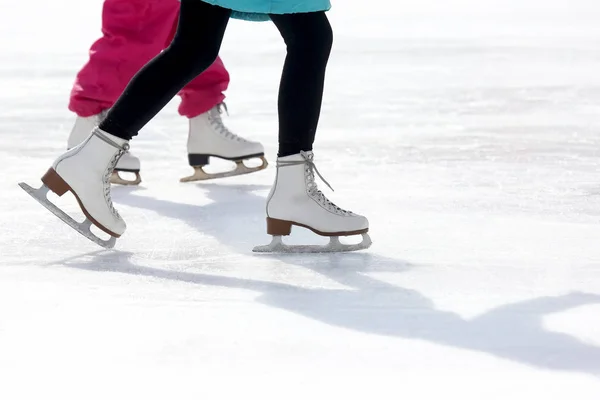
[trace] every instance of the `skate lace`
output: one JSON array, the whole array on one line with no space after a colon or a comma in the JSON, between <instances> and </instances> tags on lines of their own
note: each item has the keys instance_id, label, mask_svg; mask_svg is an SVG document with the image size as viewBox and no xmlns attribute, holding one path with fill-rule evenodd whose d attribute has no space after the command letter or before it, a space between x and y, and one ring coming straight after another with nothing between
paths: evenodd
<instances>
[{"instance_id":1,"label":"skate lace","mask_svg":"<svg viewBox=\"0 0 600 400\"><path fill-rule=\"evenodd\" d=\"M211 125L219 134L228 139L240 142L248 142L247 140L237 135L228 129L224 124L221 117L224 109L228 116L228 112L227 107L225 103L221 103L208 112L208 120Z\"/></svg>"},{"instance_id":2,"label":"skate lace","mask_svg":"<svg viewBox=\"0 0 600 400\"><path fill-rule=\"evenodd\" d=\"M110 179L113 172L119 160L124 154L128 152L129 148L128 142L121 146L103 135L98 129L94 130L94 135L95 135L105 142L117 148L118 150L113 156L110 161L106 170L103 176L103 192L105 200L111 212L115 217L120 219L121 217L117 210L115 208L112 201L111 194L111 190Z\"/></svg>"},{"instance_id":3,"label":"skate lace","mask_svg":"<svg viewBox=\"0 0 600 400\"><path fill-rule=\"evenodd\" d=\"M322 205L327 210L336 214L347 216L353 215L353 212L341 208L329 200L321 190L319 190L315 177L315 173L332 191L334 191L331 186L319 172L313 160L312 153L310 155L303 151L299 152L304 159L303 161L278 161L276 166L281 167L304 164L305 181L307 188L307 192L311 197Z\"/></svg>"}]
</instances>

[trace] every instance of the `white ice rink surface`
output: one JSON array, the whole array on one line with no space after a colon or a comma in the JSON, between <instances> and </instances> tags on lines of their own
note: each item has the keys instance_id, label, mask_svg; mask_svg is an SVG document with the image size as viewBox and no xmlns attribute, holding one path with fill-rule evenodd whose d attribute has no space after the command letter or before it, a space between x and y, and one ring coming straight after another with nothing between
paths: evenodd
<instances>
[{"instance_id":1,"label":"white ice rink surface","mask_svg":"<svg viewBox=\"0 0 600 400\"><path fill-rule=\"evenodd\" d=\"M105 251L78 235L18 188L20 180L34 185L62 150L74 120L66 105L74 76L87 57L88 46L99 36L101 0L0 1L0 14L0 250L0 400L86 399L321 399L600 400L600 5L597 0L427 0L335 1L330 16L337 36L329 68L322 119L315 148L318 168L336 191L323 191L340 206L369 216L374 244L370 250L354 254L261 256L251 253L252 246L266 243L264 203L274 177L277 133L276 92L285 49L273 25L231 22L221 54L232 75L226 123L241 135L264 142L271 166L261 173L206 183L181 184L179 178L189 173L185 151L187 122L176 114L177 98L132 141L132 151L142 158L143 182L139 188L113 187L113 197L129 228L113 251ZM324 242L297 229L293 242ZM71 197L57 202L75 213Z\"/></svg>"}]
</instances>

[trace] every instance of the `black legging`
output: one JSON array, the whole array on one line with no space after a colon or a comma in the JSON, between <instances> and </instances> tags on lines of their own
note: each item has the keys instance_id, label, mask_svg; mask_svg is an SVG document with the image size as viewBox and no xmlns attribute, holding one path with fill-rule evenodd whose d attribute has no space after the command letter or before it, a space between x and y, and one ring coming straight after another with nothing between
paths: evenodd
<instances>
[{"instance_id":1,"label":"black legging","mask_svg":"<svg viewBox=\"0 0 600 400\"><path fill-rule=\"evenodd\" d=\"M100 125L101 129L113 135L129 140L159 112L184 86L209 67L217 58L231 11L199 0L182 0L177 32L170 46L143 67L133 78ZM278 104L279 122L279 157L312 150L321 109L325 72L333 40L331 27L324 12L282 15L271 15L272 20L280 32L287 46L287 53L280 84Z\"/></svg>"}]
</instances>

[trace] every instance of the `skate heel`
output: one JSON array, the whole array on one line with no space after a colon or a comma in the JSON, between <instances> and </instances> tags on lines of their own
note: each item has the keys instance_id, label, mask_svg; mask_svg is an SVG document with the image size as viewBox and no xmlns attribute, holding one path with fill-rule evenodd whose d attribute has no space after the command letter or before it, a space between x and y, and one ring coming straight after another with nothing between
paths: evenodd
<instances>
[{"instance_id":1,"label":"skate heel","mask_svg":"<svg viewBox=\"0 0 600 400\"><path fill-rule=\"evenodd\" d=\"M188 159L189 165L193 167L200 166L204 166L209 164L209 155L203 154L188 154Z\"/></svg>"},{"instance_id":2,"label":"skate heel","mask_svg":"<svg viewBox=\"0 0 600 400\"><path fill-rule=\"evenodd\" d=\"M57 173L54 169L50 168L41 179L44 185L45 185L53 192L59 196L61 196L71 189L69 186Z\"/></svg>"},{"instance_id":3,"label":"skate heel","mask_svg":"<svg viewBox=\"0 0 600 400\"><path fill-rule=\"evenodd\" d=\"M292 226L292 222L267 217L267 234L275 236L285 236L290 235Z\"/></svg>"}]
</instances>

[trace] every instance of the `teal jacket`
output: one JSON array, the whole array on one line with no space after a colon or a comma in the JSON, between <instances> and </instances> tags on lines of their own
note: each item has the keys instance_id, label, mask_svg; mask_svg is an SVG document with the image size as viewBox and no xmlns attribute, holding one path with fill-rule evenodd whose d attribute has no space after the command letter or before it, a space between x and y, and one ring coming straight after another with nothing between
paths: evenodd
<instances>
[{"instance_id":1,"label":"teal jacket","mask_svg":"<svg viewBox=\"0 0 600 400\"><path fill-rule=\"evenodd\" d=\"M269 20L268 14L281 14L302 13L320 11L328 11L331 5L329 0L200 0L207 3L229 9L233 10L232 18L254 21L264 21Z\"/></svg>"}]
</instances>

